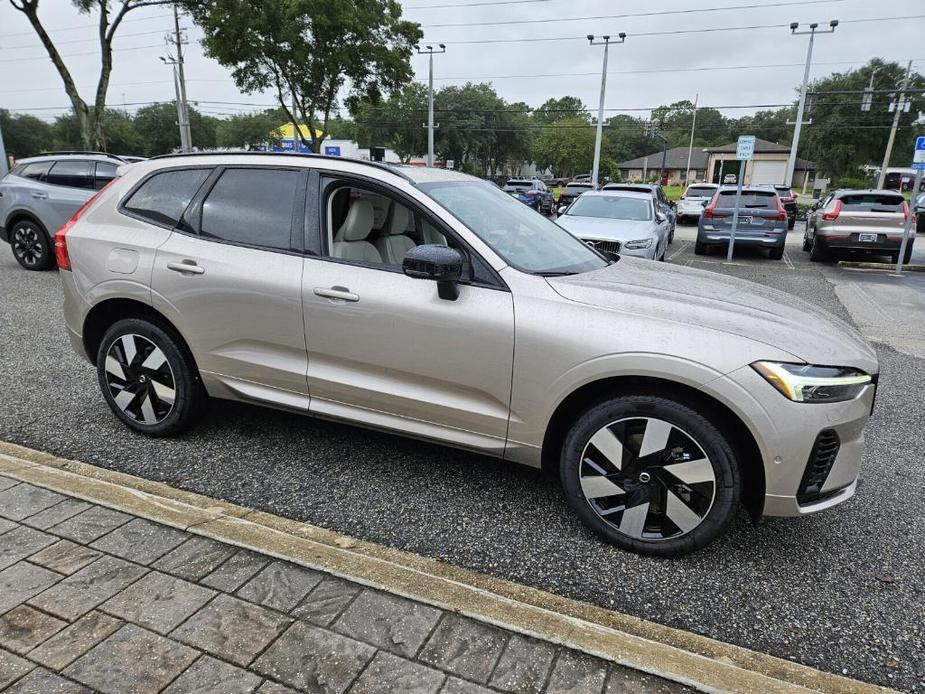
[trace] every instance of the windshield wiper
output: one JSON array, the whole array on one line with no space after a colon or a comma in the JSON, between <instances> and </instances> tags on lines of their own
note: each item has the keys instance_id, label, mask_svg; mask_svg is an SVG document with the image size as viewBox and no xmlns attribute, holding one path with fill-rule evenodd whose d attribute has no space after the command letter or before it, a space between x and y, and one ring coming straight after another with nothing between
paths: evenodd
<instances>
[{"instance_id":1,"label":"windshield wiper","mask_svg":"<svg viewBox=\"0 0 925 694\"><path fill-rule=\"evenodd\" d=\"M540 272L536 274L542 277L550 277L571 276L576 275L581 273L573 271L553 271L551 272Z\"/></svg>"}]
</instances>

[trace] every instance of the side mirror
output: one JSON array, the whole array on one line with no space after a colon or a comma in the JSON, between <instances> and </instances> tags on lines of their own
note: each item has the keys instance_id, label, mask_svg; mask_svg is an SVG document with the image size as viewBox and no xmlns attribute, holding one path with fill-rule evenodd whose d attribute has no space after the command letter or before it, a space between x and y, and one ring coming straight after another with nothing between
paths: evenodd
<instances>
[{"instance_id":1,"label":"side mirror","mask_svg":"<svg viewBox=\"0 0 925 694\"><path fill-rule=\"evenodd\" d=\"M656 212L655 217L657 222L662 223L666 221L667 221L667 217L661 213L660 212Z\"/></svg>"},{"instance_id":2,"label":"side mirror","mask_svg":"<svg viewBox=\"0 0 925 694\"><path fill-rule=\"evenodd\" d=\"M455 301L459 295L457 283L461 278L463 262L463 258L457 250L445 246L435 245L420 245L409 250L403 258L403 271L407 276L417 279L427 279L437 281L438 295L441 299Z\"/></svg>"}]
</instances>

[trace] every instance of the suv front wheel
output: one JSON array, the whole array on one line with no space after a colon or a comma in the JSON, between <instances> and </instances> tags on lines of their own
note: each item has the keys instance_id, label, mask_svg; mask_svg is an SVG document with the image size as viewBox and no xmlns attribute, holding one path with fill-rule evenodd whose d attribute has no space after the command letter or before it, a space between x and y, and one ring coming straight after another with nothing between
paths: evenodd
<instances>
[{"instance_id":1,"label":"suv front wheel","mask_svg":"<svg viewBox=\"0 0 925 694\"><path fill-rule=\"evenodd\" d=\"M96 359L98 378L104 397L115 415L132 429L142 434L153 436L171 435L188 428L202 411L206 403L206 395L199 378L196 366L179 337L170 330L146 320L132 318L118 321L107 330L100 344Z\"/></svg>"},{"instance_id":2,"label":"suv front wheel","mask_svg":"<svg viewBox=\"0 0 925 694\"><path fill-rule=\"evenodd\" d=\"M15 258L22 267L28 270L48 270L55 266L53 249L51 241L46 231L41 225L34 221L27 219L16 222L11 228L9 237L12 250Z\"/></svg>"},{"instance_id":3,"label":"suv front wheel","mask_svg":"<svg viewBox=\"0 0 925 694\"><path fill-rule=\"evenodd\" d=\"M564 442L560 470L561 482L569 505L587 526L610 543L637 553L656 556L680 556L708 544L725 530L735 514L740 495L741 479L731 444L714 424L682 401L650 395L628 395L610 399L592 408L573 425Z\"/></svg>"}]
</instances>

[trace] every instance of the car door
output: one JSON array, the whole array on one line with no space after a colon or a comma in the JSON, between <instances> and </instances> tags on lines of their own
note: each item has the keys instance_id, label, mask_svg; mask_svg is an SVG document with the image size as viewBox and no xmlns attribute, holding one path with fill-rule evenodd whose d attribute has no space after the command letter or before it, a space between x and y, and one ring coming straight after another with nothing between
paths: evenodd
<instances>
[{"instance_id":1,"label":"car door","mask_svg":"<svg viewBox=\"0 0 925 694\"><path fill-rule=\"evenodd\" d=\"M39 199L41 206L40 219L51 235L70 218L94 193L92 181L92 161L68 158L56 161L45 176L46 185L33 191L32 196Z\"/></svg>"},{"instance_id":2,"label":"car door","mask_svg":"<svg viewBox=\"0 0 925 694\"><path fill-rule=\"evenodd\" d=\"M188 342L209 390L216 394L304 411L308 409L307 363L301 302L301 281L303 265L301 225L294 234L293 223L296 216L301 220L307 174L298 168L232 167L216 169L203 185L180 224L157 251L152 278L152 304L170 318Z\"/></svg>"},{"instance_id":3,"label":"car door","mask_svg":"<svg viewBox=\"0 0 925 694\"><path fill-rule=\"evenodd\" d=\"M331 174L321 177L316 198L309 194L307 233L318 240L319 255L306 257L303 284L303 301L312 413L348 419L502 454L507 431L514 346L513 298L501 280L439 220L427 213L410 195L385 187ZM435 282L407 277L398 263L386 264L376 247L386 233L409 248L426 242L455 246L467 259L457 300L440 299ZM365 202L370 195L380 195L389 200L390 214L386 229L375 229Z\"/></svg>"}]
</instances>

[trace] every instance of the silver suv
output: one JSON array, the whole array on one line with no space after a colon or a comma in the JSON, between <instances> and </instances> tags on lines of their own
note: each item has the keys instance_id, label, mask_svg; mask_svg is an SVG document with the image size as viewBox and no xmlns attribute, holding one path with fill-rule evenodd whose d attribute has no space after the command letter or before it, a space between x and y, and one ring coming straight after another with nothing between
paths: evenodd
<instances>
[{"instance_id":1,"label":"silver suv","mask_svg":"<svg viewBox=\"0 0 925 694\"><path fill-rule=\"evenodd\" d=\"M395 432L558 471L567 501L588 527L620 547L653 555L679 555L704 545L725 530L741 502L755 515L798 516L831 507L853 496L879 368L875 353L848 324L796 298L724 275L626 257L604 256L489 183L452 171L388 166L320 156L218 154L162 157L133 165L56 234L55 245L64 288L67 329L75 349L95 364L102 394L115 416L137 433L168 436L191 425L211 397L243 401Z\"/></svg>"},{"instance_id":2,"label":"silver suv","mask_svg":"<svg viewBox=\"0 0 925 694\"><path fill-rule=\"evenodd\" d=\"M50 238L94 193L115 178L118 167L126 163L119 158L106 154L87 152L58 152L20 160L10 173L0 181L0 239L11 244L14 256L21 266L29 270L46 270L54 267L54 254Z\"/></svg>"}]
</instances>

